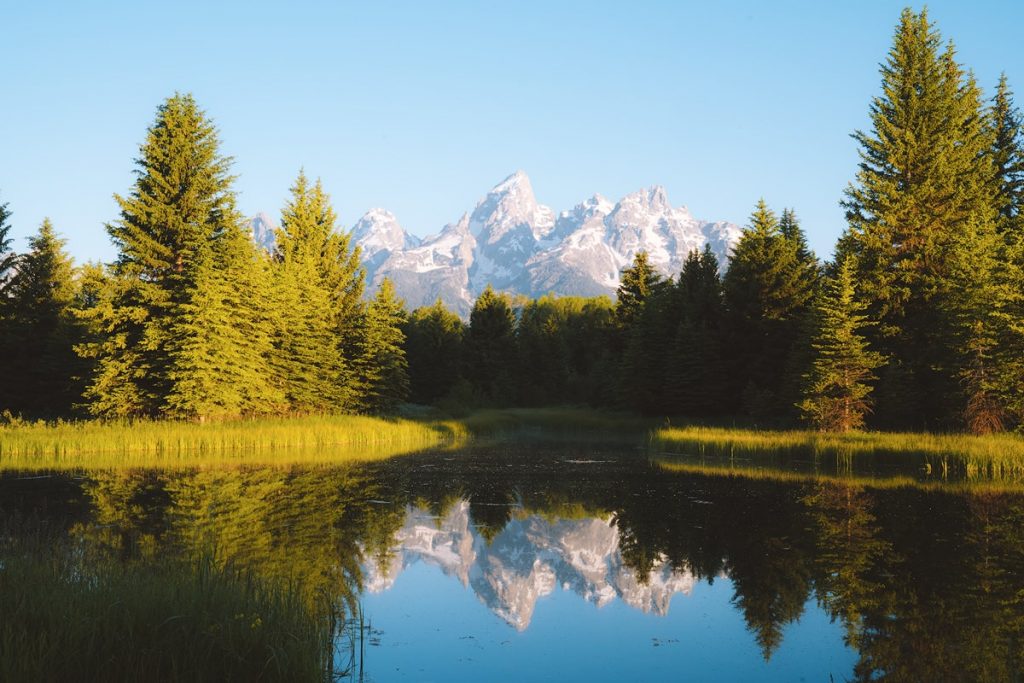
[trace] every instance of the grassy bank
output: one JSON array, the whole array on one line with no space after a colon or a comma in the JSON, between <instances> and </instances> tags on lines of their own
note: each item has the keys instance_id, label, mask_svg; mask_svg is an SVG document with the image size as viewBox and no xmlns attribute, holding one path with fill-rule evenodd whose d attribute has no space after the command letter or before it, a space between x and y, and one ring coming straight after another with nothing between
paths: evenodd
<instances>
[{"instance_id":1,"label":"grassy bank","mask_svg":"<svg viewBox=\"0 0 1024 683\"><path fill-rule=\"evenodd\" d=\"M186 467L243 463L260 464L340 463L379 459L444 445L457 445L473 438L560 438L576 440L616 440L639 444L642 436L652 426L650 421L629 415L571 408L482 410L456 420L431 412L413 419L385 419L357 416L323 416L262 419L211 423L148 420L112 422L19 423L0 425L0 470L83 469L106 469L124 467Z\"/></svg>"},{"instance_id":2,"label":"grassy bank","mask_svg":"<svg viewBox=\"0 0 1024 683\"><path fill-rule=\"evenodd\" d=\"M662 428L652 433L650 444L655 452L720 459L745 459L762 466L786 467L801 464L815 468L823 467L831 473L850 474L869 472L919 472L941 478L953 477L971 479L1010 480L1024 479L1024 437L1006 434L983 436L948 434L859 432L840 434L832 434L808 431L768 431L703 427Z\"/></svg>"},{"instance_id":3,"label":"grassy bank","mask_svg":"<svg viewBox=\"0 0 1024 683\"><path fill-rule=\"evenodd\" d=\"M342 462L384 458L441 444L459 437L458 425L406 420L388 420L358 416L317 416L208 423L144 420L129 422L83 422L15 424L0 426L0 469L33 469L191 466L239 462L254 463Z\"/></svg>"},{"instance_id":4,"label":"grassy bank","mask_svg":"<svg viewBox=\"0 0 1024 683\"><path fill-rule=\"evenodd\" d=\"M128 566L114 562L86 563L71 549L46 546L35 551L8 547L0 552L0 681L332 681L335 620L328 609L317 615L310 611L293 588L263 585L251 575L218 568L206 560L187 565L168 563Z\"/></svg>"}]
</instances>

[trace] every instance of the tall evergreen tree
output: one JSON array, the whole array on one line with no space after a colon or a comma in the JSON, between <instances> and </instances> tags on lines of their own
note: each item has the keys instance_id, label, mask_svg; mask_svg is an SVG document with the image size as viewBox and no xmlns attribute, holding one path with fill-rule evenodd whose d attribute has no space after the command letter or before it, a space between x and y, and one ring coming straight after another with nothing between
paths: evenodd
<instances>
[{"instance_id":1,"label":"tall evergreen tree","mask_svg":"<svg viewBox=\"0 0 1024 683\"><path fill-rule=\"evenodd\" d=\"M337 234L335 214L319 182L311 187L301 171L291 190L291 197L282 212L281 226L276 233L276 261L274 284L274 364L276 374L292 409L299 412L322 412L354 409L357 396L355 369L360 351L354 346L360 324L358 302L355 310L348 310L348 290L354 286L341 276L352 255ZM358 275L358 293L362 291L361 269L355 268ZM343 348L347 339L354 345L348 349Z\"/></svg>"},{"instance_id":2,"label":"tall evergreen tree","mask_svg":"<svg viewBox=\"0 0 1024 683\"><path fill-rule=\"evenodd\" d=\"M278 232L277 253L282 260L288 255L293 260L313 263L319 276L319 284L328 292L329 308L325 310L338 337L343 359L351 364L357 356L360 343L358 336L365 307L362 300L365 288L365 273L361 265L359 246L351 244L351 235L338 229L336 213L319 179L311 186L301 170L292 190L292 198L283 212L281 228Z\"/></svg>"},{"instance_id":3,"label":"tall evergreen tree","mask_svg":"<svg viewBox=\"0 0 1024 683\"><path fill-rule=\"evenodd\" d=\"M960 383L963 396L960 403L964 425L972 432L978 434L1003 431L1008 414L999 392L999 366L1000 314L1004 309L1006 292L998 283L999 238L993 223L968 223L956 237L947 256L952 283L951 294L943 301L948 315L956 354L953 368Z\"/></svg>"},{"instance_id":4,"label":"tall evergreen tree","mask_svg":"<svg viewBox=\"0 0 1024 683\"><path fill-rule=\"evenodd\" d=\"M409 368L410 390L410 400L417 403L432 404L449 393L461 377L461 371L464 339L466 332L465 326L456 313L447 310L440 298L433 305L416 309L411 314L404 327L406 356Z\"/></svg>"},{"instance_id":5,"label":"tall evergreen tree","mask_svg":"<svg viewBox=\"0 0 1024 683\"><path fill-rule=\"evenodd\" d=\"M649 296L665 286L664 278L658 273L650 262L646 251L638 251L635 256L631 266L622 271L620 283L617 289L616 298L615 317L617 325L620 330L628 330L638 318L644 303Z\"/></svg>"},{"instance_id":6,"label":"tall evergreen tree","mask_svg":"<svg viewBox=\"0 0 1024 683\"><path fill-rule=\"evenodd\" d=\"M16 257L11 247L13 240L9 235L11 227L9 221L11 214L7 203L1 203L0 208L0 322L4 318L2 309L6 284L12 272Z\"/></svg>"},{"instance_id":7,"label":"tall evergreen tree","mask_svg":"<svg viewBox=\"0 0 1024 683\"><path fill-rule=\"evenodd\" d=\"M758 203L740 240L734 249L723 283L727 320L729 370L732 394L742 398L742 407L748 412L761 417L786 415L792 402L786 394L785 371L796 348L803 322L808 315L817 284L817 271L799 257L800 242L782 233L778 219L762 198Z\"/></svg>"},{"instance_id":8,"label":"tall evergreen tree","mask_svg":"<svg viewBox=\"0 0 1024 683\"><path fill-rule=\"evenodd\" d=\"M949 295L950 281L945 258L954 236L970 221L990 221L994 210L990 127L985 125L978 88L973 78L957 64L952 44L941 50L942 40L923 10L919 15L904 9L886 62L882 67L882 94L874 99L870 108L872 131L853 134L860 146L861 163L856 181L847 188L844 205L849 226L838 246L837 257L855 256L860 267L856 276L869 307L869 316L880 324L869 333L879 349L892 359L878 386L880 412L912 425L937 424L955 410L947 398L956 394L956 378L951 366L951 351L941 317L942 299Z\"/></svg>"},{"instance_id":9,"label":"tall evergreen tree","mask_svg":"<svg viewBox=\"0 0 1024 683\"><path fill-rule=\"evenodd\" d=\"M616 385L617 403L635 410L653 414L664 411L664 365L670 352L678 307L674 298L669 293L671 285L650 263L647 252L641 250L635 256L631 266L622 271L614 312L615 332L612 338L612 354L620 358Z\"/></svg>"},{"instance_id":10,"label":"tall evergreen tree","mask_svg":"<svg viewBox=\"0 0 1024 683\"><path fill-rule=\"evenodd\" d=\"M375 414L392 413L408 397L409 389L408 365L404 349L405 338L402 330L406 317L403 302L397 298L391 281L385 277L367 310L362 335L362 353L357 366L358 382L363 389L360 404L364 411Z\"/></svg>"},{"instance_id":11,"label":"tall evergreen tree","mask_svg":"<svg viewBox=\"0 0 1024 683\"><path fill-rule=\"evenodd\" d=\"M718 261L707 245L702 252L694 250L689 253L679 277L676 287L680 303L680 320L676 329L673 349L667 367L666 412L683 415L708 415L724 411L724 387L726 380L722 354L724 314L723 294Z\"/></svg>"},{"instance_id":12,"label":"tall evergreen tree","mask_svg":"<svg viewBox=\"0 0 1024 683\"><path fill-rule=\"evenodd\" d=\"M828 281L816 305L816 332L812 345L815 355L810 371L805 377L806 382L804 396L799 406L805 417L822 431L845 431L862 427L865 416L871 406L870 394L873 388L871 384L876 378L873 373L883 362L881 355L869 349L862 332L869 322L864 313L867 306L858 300L854 279L855 265L849 257L839 264L835 276Z\"/></svg>"},{"instance_id":13,"label":"tall evergreen tree","mask_svg":"<svg viewBox=\"0 0 1024 683\"><path fill-rule=\"evenodd\" d=\"M993 97L990 115L992 130L992 155L995 174L996 206L998 217L997 227L1002 232L1024 233L1024 141L1022 137L1020 113L1016 106L1005 73L1000 78L995 96Z\"/></svg>"},{"instance_id":14,"label":"tall evergreen tree","mask_svg":"<svg viewBox=\"0 0 1024 683\"><path fill-rule=\"evenodd\" d=\"M278 412L284 408L285 396L271 371L272 344L267 312L270 289L268 266L247 231L236 225L229 225L212 250L196 259L191 266L197 270L189 299L183 304L171 330L171 390L166 399L166 412L169 416L194 419L229 418L241 415Z\"/></svg>"},{"instance_id":15,"label":"tall evergreen tree","mask_svg":"<svg viewBox=\"0 0 1024 683\"><path fill-rule=\"evenodd\" d=\"M73 348L80 339L80 326L72 313L75 297L74 269L71 259L64 250L65 241L57 236L49 219L45 219L36 235L29 239L29 251L19 259L17 270L7 286L6 317L0 343L3 347L4 380L0 385L0 409L35 418L50 418L68 415L81 390L80 379L82 365Z\"/></svg>"},{"instance_id":16,"label":"tall evergreen tree","mask_svg":"<svg viewBox=\"0 0 1024 683\"><path fill-rule=\"evenodd\" d=\"M502 403L510 401L512 384L511 371L516 354L515 335L515 318L507 295L496 293L489 284L475 302L470 317L470 323L466 338L465 353L466 362L465 369L466 377L483 402Z\"/></svg>"},{"instance_id":17,"label":"tall evergreen tree","mask_svg":"<svg viewBox=\"0 0 1024 683\"><path fill-rule=\"evenodd\" d=\"M240 229L244 221L235 207L229 158L220 155L217 131L190 95L176 94L161 104L139 152L136 182L127 197L115 196L121 210L121 218L107 226L119 254L112 271L119 284L111 288L109 304L95 308L96 323L106 334L105 340L82 349L98 359L87 394L92 412L98 415L158 415L170 410L166 399L173 394L180 397L197 388L180 363L184 357L179 351L199 342L182 338L180 334L200 334L199 327L188 319L196 313L195 303L207 267L215 263L218 244ZM225 338L221 346L226 362L244 351L226 347L234 317L224 317L215 321L224 327L202 333ZM207 396L197 395L188 398L195 405L208 405Z\"/></svg>"}]
</instances>

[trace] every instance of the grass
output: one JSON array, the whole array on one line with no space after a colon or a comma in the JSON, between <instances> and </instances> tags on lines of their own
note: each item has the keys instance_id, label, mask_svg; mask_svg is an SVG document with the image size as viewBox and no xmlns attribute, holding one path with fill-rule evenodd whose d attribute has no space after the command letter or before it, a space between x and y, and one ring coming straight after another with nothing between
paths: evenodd
<instances>
[{"instance_id":1,"label":"grass","mask_svg":"<svg viewBox=\"0 0 1024 683\"><path fill-rule=\"evenodd\" d=\"M562 438L576 440L626 438L635 443L651 425L650 421L623 414L572 408L512 409L479 411L461 419L446 419L434 413L414 419L386 419L347 415L257 419L210 423L151 420L0 424L0 470L103 469L142 467L185 467L240 464L298 464L337 463L376 460L444 445L458 445L472 438Z\"/></svg>"},{"instance_id":2,"label":"grass","mask_svg":"<svg viewBox=\"0 0 1024 683\"><path fill-rule=\"evenodd\" d=\"M253 464L339 462L378 459L435 446L459 437L458 425L352 416L315 416L206 423L149 420L110 422L91 421L0 425L0 470L79 469L104 469L122 467L169 467L240 463Z\"/></svg>"},{"instance_id":3,"label":"grass","mask_svg":"<svg viewBox=\"0 0 1024 683\"><path fill-rule=\"evenodd\" d=\"M803 461L817 467L823 464L834 472L848 474L881 471L896 473L914 472L946 479L957 478L972 480L1024 480L1024 438L1010 434L980 436L949 434L858 432L836 434L807 431L769 431L690 426L681 428L665 428L653 432L650 439L652 449L661 453L714 458L740 458L762 465L786 466Z\"/></svg>"},{"instance_id":4,"label":"grass","mask_svg":"<svg viewBox=\"0 0 1024 683\"><path fill-rule=\"evenodd\" d=\"M0 551L0 681L332 681L339 672L333 671L337 616L330 610L310 611L294 587L267 585L248 573L220 568L207 558L190 563L125 564L112 561L86 561L80 549L65 545L10 543Z\"/></svg>"}]
</instances>

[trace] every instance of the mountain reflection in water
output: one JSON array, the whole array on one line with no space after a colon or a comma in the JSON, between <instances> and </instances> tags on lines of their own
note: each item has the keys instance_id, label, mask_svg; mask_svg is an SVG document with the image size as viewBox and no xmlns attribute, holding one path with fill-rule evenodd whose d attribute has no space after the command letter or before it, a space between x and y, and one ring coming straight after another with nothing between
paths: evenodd
<instances>
[{"instance_id":1,"label":"mountain reflection in water","mask_svg":"<svg viewBox=\"0 0 1024 683\"><path fill-rule=\"evenodd\" d=\"M444 573L471 587L480 600L505 621L521 632L529 626L538 599L550 594L559 586L600 607L618 598L634 608L660 615L667 614L671 599L676 593L689 594L698 578L688 571L676 569L662 558L642 577L624 563L619 547L619 534L611 517L549 520L537 515L516 516L489 542L472 527L469 500L458 500L441 519L425 510L409 507L405 523L395 536L396 545L387 564L369 563L364 587L373 594L390 588L401 571L413 562L422 561L438 566Z\"/></svg>"},{"instance_id":2,"label":"mountain reflection in water","mask_svg":"<svg viewBox=\"0 0 1024 683\"><path fill-rule=\"evenodd\" d=\"M218 561L301 584L312 601L326 595L363 599L368 619L385 631L367 656L367 668L378 681L398 658L398 626L389 632L384 615L437 599L460 600L467 594L479 612L504 631L501 648L523 648L538 633L554 651L514 650L516 656L586 657L587 648L618 647L635 679L671 673L703 657L719 679L806 680L1020 680L1024 645L1024 495L1012 490L873 485L863 482L753 478L661 469L642 452L531 443L426 453L356 466L124 471L23 478L11 473L0 476L0 528L15 529L17 520L33 519L87 547L130 561L154 561L215 550ZM434 654L414 654L424 673L409 680L457 677L454 650L438 644L439 623L455 608L442 605L410 626L410 638L428 643ZM650 656L652 628L661 642L678 641L676 660ZM454 594L416 569L433 565L435 574L460 592ZM644 632L648 650L628 651L630 639ZM502 661L498 650L487 650L475 660ZM701 633L736 623L739 636L716 632ZM448 664L443 676L427 669Z\"/></svg>"}]
</instances>

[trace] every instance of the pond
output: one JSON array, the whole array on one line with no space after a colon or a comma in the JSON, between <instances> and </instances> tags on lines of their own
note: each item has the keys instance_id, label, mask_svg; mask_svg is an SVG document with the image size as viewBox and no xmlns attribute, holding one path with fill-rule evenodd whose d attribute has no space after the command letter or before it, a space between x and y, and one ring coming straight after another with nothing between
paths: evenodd
<instances>
[{"instance_id":1,"label":"pond","mask_svg":"<svg viewBox=\"0 0 1024 683\"><path fill-rule=\"evenodd\" d=\"M669 469L630 447L530 441L435 451L347 467L284 467L0 475L0 516L37 520L81 542L124 558L181 555L214 549L219 560L250 568L259 575L301 582L310 595L350 596L357 607L338 646L353 658L353 677L368 681L512 680L522 681L690 679L783 681L902 680L1020 680L1024 625L1024 494L1003 488L931 487L804 478L742 477L697 469Z\"/></svg>"}]
</instances>

